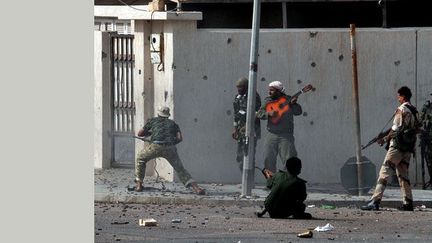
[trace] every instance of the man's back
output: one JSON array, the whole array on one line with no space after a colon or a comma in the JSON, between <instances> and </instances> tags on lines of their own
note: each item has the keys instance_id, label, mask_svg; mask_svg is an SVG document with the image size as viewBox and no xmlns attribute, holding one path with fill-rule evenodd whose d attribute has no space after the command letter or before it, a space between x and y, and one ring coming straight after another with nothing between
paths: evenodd
<instances>
[{"instance_id":1,"label":"man's back","mask_svg":"<svg viewBox=\"0 0 432 243\"><path fill-rule=\"evenodd\" d=\"M303 203L307 196L306 191L306 181L296 176L291 175L289 172L279 171L272 176L267 182L267 186L271 191L264 203L265 207L268 211L271 217L287 217L296 213L299 211L304 212L304 205Z\"/></svg>"},{"instance_id":2,"label":"man's back","mask_svg":"<svg viewBox=\"0 0 432 243\"><path fill-rule=\"evenodd\" d=\"M153 141L161 141L169 143L174 143L176 142L176 138L177 132L180 132L179 126L172 120L168 118L159 117L155 117L148 120L144 127L145 132L145 136L150 136L150 140Z\"/></svg>"}]
</instances>

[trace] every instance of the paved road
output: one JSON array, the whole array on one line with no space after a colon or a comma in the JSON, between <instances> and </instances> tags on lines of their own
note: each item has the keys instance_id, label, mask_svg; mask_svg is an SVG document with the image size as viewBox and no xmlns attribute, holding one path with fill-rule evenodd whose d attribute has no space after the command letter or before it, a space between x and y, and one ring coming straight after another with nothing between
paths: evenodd
<instances>
[{"instance_id":1,"label":"paved road","mask_svg":"<svg viewBox=\"0 0 432 243\"><path fill-rule=\"evenodd\" d=\"M212 207L200 205L167 205L145 204L117 204L95 203L95 242L233 242L296 242L300 241L319 242L325 241L352 242L432 242L432 210L418 208L413 212L401 212L387 207L378 212L368 212L362 211L355 207L328 209L314 207L306 209L316 218L312 220L295 220L291 219L279 220L271 219L267 217L259 219L252 214L260 207L218 206ZM298 239L297 234L328 223L335 227L331 232L321 232L313 231L313 239ZM137 222L143 218L155 218L160 225L153 227L140 227ZM172 219L180 219L182 223L172 223Z\"/></svg>"}]
</instances>

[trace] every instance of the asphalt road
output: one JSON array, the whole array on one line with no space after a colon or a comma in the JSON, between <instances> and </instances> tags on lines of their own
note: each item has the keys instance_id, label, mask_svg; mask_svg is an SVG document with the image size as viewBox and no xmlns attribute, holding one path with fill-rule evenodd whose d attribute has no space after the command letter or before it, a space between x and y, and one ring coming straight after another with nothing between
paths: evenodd
<instances>
[{"instance_id":1,"label":"asphalt road","mask_svg":"<svg viewBox=\"0 0 432 243\"><path fill-rule=\"evenodd\" d=\"M396 242L432 242L432 210L418 208L413 212L402 212L395 209L386 208L378 212L368 212L362 211L355 207L328 209L313 207L305 210L313 215L314 219L310 220L278 219L270 219L267 214L264 218L256 218L253 213L261 208L257 207L247 207L229 206L211 207L196 205L159 205L137 204L112 204L96 203L94 208L95 226L95 242L236 242L311 242ZM313 231L313 237L308 239L297 238L298 234L317 227L326 225L328 222L335 228L328 232L321 232ZM145 219L152 218L158 221L158 226L150 227L138 226L139 219ZM181 223L172 223L173 219L180 219Z\"/></svg>"}]
</instances>

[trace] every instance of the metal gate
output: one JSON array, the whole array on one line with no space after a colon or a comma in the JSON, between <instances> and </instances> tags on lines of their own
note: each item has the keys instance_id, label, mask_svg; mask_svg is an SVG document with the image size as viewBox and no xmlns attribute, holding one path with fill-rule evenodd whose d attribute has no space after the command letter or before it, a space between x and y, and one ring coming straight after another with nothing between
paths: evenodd
<instances>
[{"instance_id":1,"label":"metal gate","mask_svg":"<svg viewBox=\"0 0 432 243\"><path fill-rule=\"evenodd\" d=\"M113 156L112 167L134 167L135 149L135 142L132 136L134 135L134 128L135 108L133 86L134 64L133 43L134 35L114 34L111 37L111 51L112 65L111 69L112 73L112 102L113 112L112 116L113 120L112 135L112 142Z\"/></svg>"}]
</instances>

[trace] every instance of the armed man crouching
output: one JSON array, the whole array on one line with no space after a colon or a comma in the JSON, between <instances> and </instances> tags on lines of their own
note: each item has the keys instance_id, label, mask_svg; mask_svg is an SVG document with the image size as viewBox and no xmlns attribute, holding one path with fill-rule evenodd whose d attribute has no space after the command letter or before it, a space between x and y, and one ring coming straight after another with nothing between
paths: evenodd
<instances>
[{"instance_id":1,"label":"armed man crouching","mask_svg":"<svg viewBox=\"0 0 432 243\"><path fill-rule=\"evenodd\" d=\"M265 209L261 212L256 213L257 217L262 217L267 211L271 218L287 218L291 216L296 219L310 219L312 218L311 214L305 212L306 207L304 203L307 196L306 189L306 181L298 177L301 171L302 164L300 159L296 157L292 157L286 161L286 165L287 171L280 171L274 174L269 170L264 169L264 173L267 179L267 187L271 190L264 203Z\"/></svg>"},{"instance_id":2,"label":"armed man crouching","mask_svg":"<svg viewBox=\"0 0 432 243\"><path fill-rule=\"evenodd\" d=\"M170 115L170 111L168 107L161 107L158 111L158 117L150 118L144 126L138 133L138 137L149 137L148 141L151 143L138 153L136 160L135 168L136 184L135 191L139 192L143 190L143 180L145 175L146 163L151 160L160 157L165 158L173 167L182 183L188 188L190 187L199 195L204 195L205 193L204 189L200 188L183 166L177 152L176 145L182 141L182 135L179 126L172 120L168 118Z\"/></svg>"}]
</instances>

